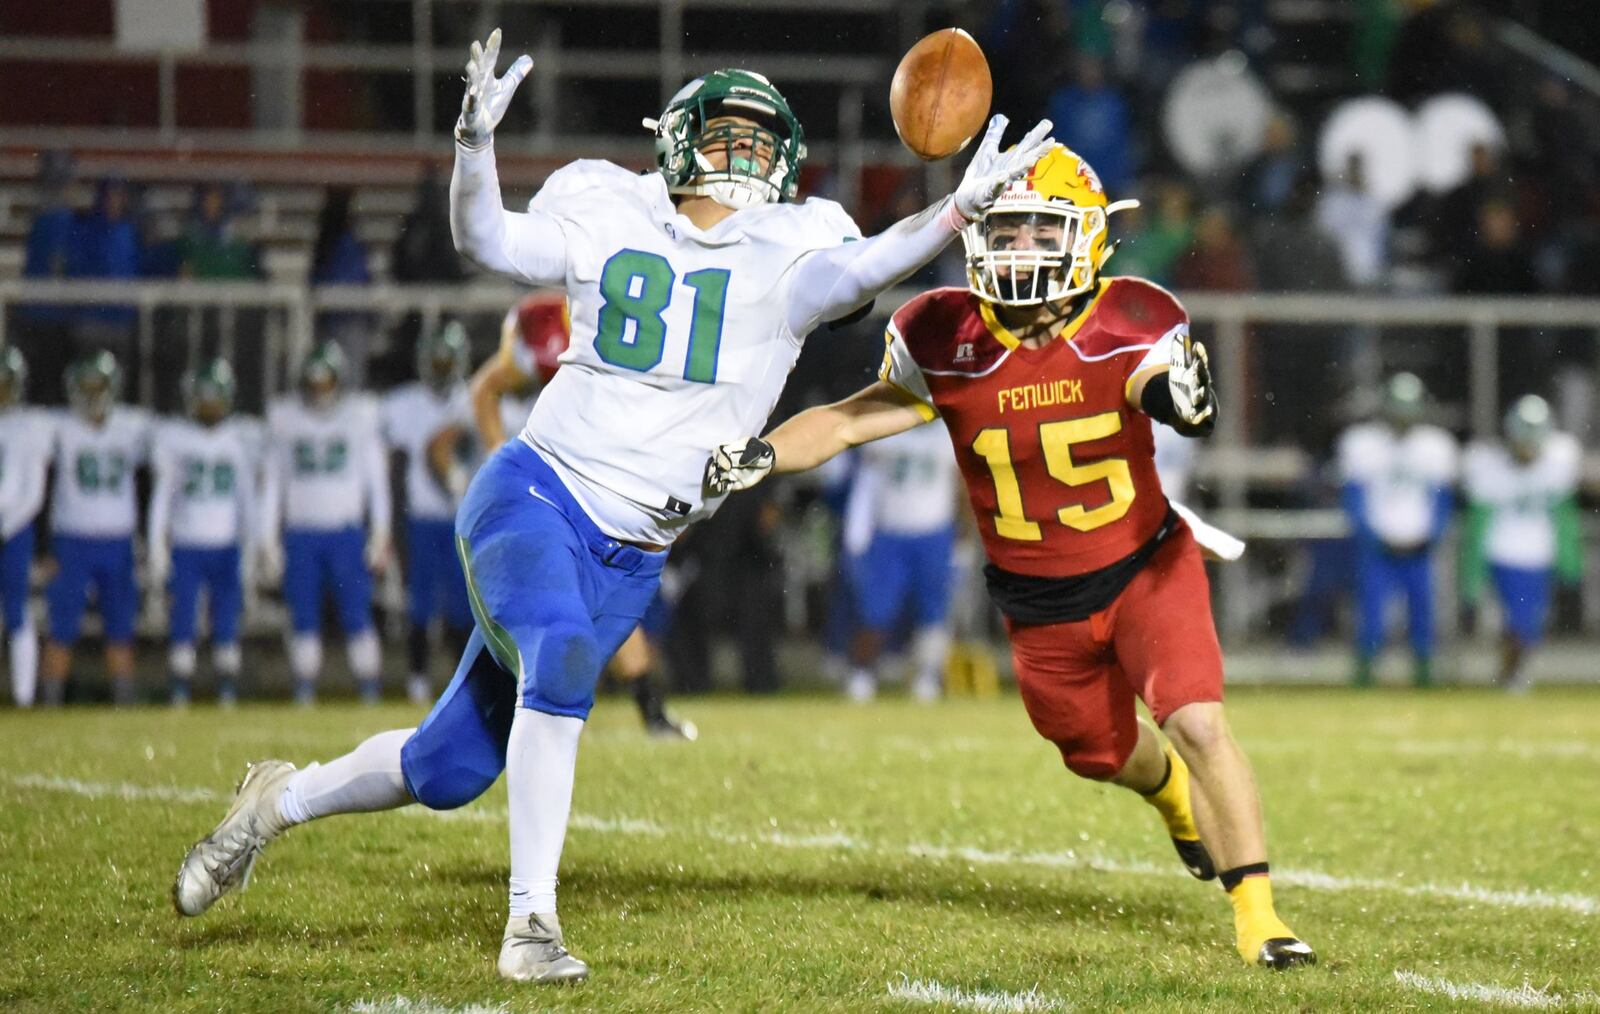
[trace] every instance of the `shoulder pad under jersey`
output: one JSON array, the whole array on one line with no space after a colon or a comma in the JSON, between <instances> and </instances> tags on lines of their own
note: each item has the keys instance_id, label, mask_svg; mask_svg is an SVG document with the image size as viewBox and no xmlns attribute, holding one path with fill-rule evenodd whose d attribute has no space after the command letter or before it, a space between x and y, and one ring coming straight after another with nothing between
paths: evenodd
<instances>
[{"instance_id":1,"label":"shoulder pad under jersey","mask_svg":"<svg viewBox=\"0 0 1600 1014\"><path fill-rule=\"evenodd\" d=\"M1187 313L1174 295L1157 284L1136 277L1110 277L1105 280L1092 308L1092 326L1085 326L1073 341L1083 355L1090 357L1111 355L1122 349L1134 349L1153 344L1173 331L1188 324Z\"/></svg>"}]
</instances>

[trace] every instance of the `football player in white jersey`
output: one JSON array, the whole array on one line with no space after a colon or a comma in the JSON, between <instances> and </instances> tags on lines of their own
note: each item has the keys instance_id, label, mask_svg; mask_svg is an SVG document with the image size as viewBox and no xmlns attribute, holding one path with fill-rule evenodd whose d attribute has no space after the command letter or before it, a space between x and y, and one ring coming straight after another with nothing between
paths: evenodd
<instances>
[{"instance_id":1,"label":"football player in white jersey","mask_svg":"<svg viewBox=\"0 0 1600 1014\"><path fill-rule=\"evenodd\" d=\"M408 610L408 695L415 704L432 700L432 680L429 674L430 627L436 615L442 619L445 640L458 656L470 634L473 622L464 578L454 545L454 518L460 492L449 489L430 459L429 446L443 431L470 426L466 376L469 355L464 329L454 321L419 343L417 356L418 380L402 385L383 397L380 412L385 441L405 457L406 575Z\"/></svg>"},{"instance_id":2,"label":"football player in white jersey","mask_svg":"<svg viewBox=\"0 0 1600 1014\"><path fill-rule=\"evenodd\" d=\"M998 150L1005 119L996 116L954 195L864 241L844 209L827 200L794 201L805 154L803 131L782 95L760 74L719 70L689 82L653 121L658 172L640 175L603 161L577 161L553 173L524 214L506 210L500 194L491 135L532 63L525 55L497 78L498 30L469 58L452 185L452 227L458 249L481 266L533 286L565 286L572 324L572 343L521 433L477 471L457 516L456 531L477 626L453 681L419 729L380 734L332 763L298 773L282 761L252 767L231 813L184 861L173 894L180 913L197 914L240 881L256 851L286 827L332 813L385 809L417 802L435 809L463 806L507 771L510 815L510 912L497 965L501 976L520 981L572 981L587 977L588 966L566 949L556 910L556 876L570 808L577 747L602 665L636 626L656 591L668 544L690 523L708 517L724 499L703 486L706 455L728 432L752 432L770 413L807 334L823 322L843 319L936 255L1042 153L1049 124L1042 123L1009 152Z\"/></svg>"},{"instance_id":3,"label":"football player in white jersey","mask_svg":"<svg viewBox=\"0 0 1600 1014\"><path fill-rule=\"evenodd\" d=\"M29 608L29 579L35 544L35 522L43 505L55 423L47 411L26 406L27 364L20 351L10 345L0 351L0 541L0 594L8 646L13 702L20 707L31 707L35 695L38 665L38 643Z\"/></svg>"},{"instance_id":4,"label":"football player in white jersey","mask_svg":"<svg viewBox=\"0 0 1600 1014\"><path fill-rule=\"evenodd\" d=\"M912 624L911 650L915 669L910 686L913 697L927 702L939 697L943 671L951 644L949 616L960 482L943 425L919 427L858 449L859 461L844 517L843 547L860 625L852 647L853 668L845 683L847 697L860 703L876 696L878 658L898 622L909 617Z\"/></svg>"},{"instance_id":5,"label":"football player in white jersey","mask_svg":"<svg viewBox=\"0 0 1600 1014\"><path fill-rule=\"evenodd\" d=\"M1582 449L1574 436L1554 430L1551 408L1543 398L1528 394L1512 405L1504 420L1504 442L1487 442L1471 445L1464 458L1464 483L1468 504L1462 572L1463 599L1475 606L1486 578L1491 578L1501 604L1503 620L1502 653L1498 681L1505 688L1518 693L1530 687L1525 667L1528 652L1543 638L1554 578L1571 585L1581 579L1583 554L1580 516L1576 496L1582 462Z\"/></svg>"},{"instance_id":6,"label":"football player in white jersey","mask_svg":"<svg viewBox=\"0 0 1600 1014\"><path fill-rule=\"evenodd\" d=\"M122 372L113 353L103 351L72 363L64 378L72 410L57 419L54 452L55 470L51 509L52 550L58 569L47 591L51 627L43 658L42 703L53 706L62 703L73 650L92 585L104 628L106 643L106 666L112 680L113 700L120 706L134 703L132 636L139 603L134 571L134 536L137 519L135 471L146 459L151 420L143 410L117 404Z\"/></svg>"},{"instance_id":7,"label":"football player in white jersey","mask_svg":"<svg viewBox=\"0 0 1600 1014\"><path fill-rule=\"evenodd\" d=\"M1453 510L1452 487L1456 477L1458 446L1447 431L1422 421L1426 410L1426 390L1415 374L1399 373L1387 382L1382 418L1354 426L1341 436L1338 447L1344 507L1351 523L1357 550L1357 584L1359 603L1355 683L1364 686L1373 682L1373 663L1385 640L1385 607L1395 592L1402 592L1407 603L1408 632L1414 660L1413 681L1418 686L1430 685L1434 643L1433 555Z\"/></svg>"},{"instance_id":8,"label":"football player in white jersey","mask_svg":"<svg viewBox=\"0 0 1600 1014\"><path fill-rule=\"evenodd\" d=\"M188 372L181 381L186 418L167 419L156 426L153 450L154 482L147 520L147 553L152 584L159 588L170 581L169 642L168 660L171 704L188 705L198 657L195 644L200 591L205 589L210 617L210 634L219 705L230 706L237 702L237 685L242 659L238 629L243 600L242 561L255 528L256 466L243 420L232 415L236 382L229 362L216 358Z\"/></svg>"},{"instance_id":9,"label":"football player in white jersey","mask_svg":"<svg viewBox=\"0 0 1600 1014\"><path fill-rule=\"evenodd\" d=\"M386 457L379 429L377 406L371 397L344 390L345 361L341 349L330 341L313 350L301 367L297 393L274 401L269 410L261 530L265 571L282 574L283 595L290 612L289 656L297 703L312 704L322 661L321 620L324 597L332 595L346 643L347 657L363 701L374 702L379 699L380 646L371 615L372 573L386 565L391 511Z\"/></svg>"}]
</instances>

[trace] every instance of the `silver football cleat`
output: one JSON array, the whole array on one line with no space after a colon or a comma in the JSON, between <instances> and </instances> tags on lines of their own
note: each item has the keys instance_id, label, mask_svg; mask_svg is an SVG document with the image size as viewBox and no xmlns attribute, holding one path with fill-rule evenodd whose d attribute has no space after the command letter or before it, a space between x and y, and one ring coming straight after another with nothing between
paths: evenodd
<instances>
[{"instance_id":1,"label":"silver football cleat","mask_svg":"<svg viewBox=\"0 0 1600 1014\"><path fill-rule=\"evenodd\" d=\"M172 899L178 914L191 917L202 914L226 893L246 885L255 861L266 844L287 827L278 813L277 804L285 783L296 770L293 764L279 760L269 760L250 765L239 786L234 801L224 818L210 834L191 848L180 867L172 889Z\"/></svg>"},{"instance_id":2,"label":"silver football cleat","mask_svg":"<svg viewBox=\"0 0 1600 1014\"><path fill-rule=\"evenodd\" d=\"M574 983L584 981L590 972L587 964L566 950L558 918L554 912L544 915L514 916L508 921L497 966L500 976L515 981L549 983Z\"/></svg>"}]
</instances>

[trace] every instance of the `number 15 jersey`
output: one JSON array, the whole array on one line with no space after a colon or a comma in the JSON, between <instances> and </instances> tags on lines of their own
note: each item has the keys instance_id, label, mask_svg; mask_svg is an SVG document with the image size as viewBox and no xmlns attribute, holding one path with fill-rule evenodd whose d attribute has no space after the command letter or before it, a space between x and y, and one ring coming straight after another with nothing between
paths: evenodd
<instances>
[{"instance_id":1,"label":"number 15 jersey","mask_svg":"<svg viewBox=\"0 0 1600 1014\"><path fill-rule=\"evenodd\" d=\"M529 207L556 219L565 239L571 340L560 369L539 396L522 436L552 465L581 507L610 537L666 545L687 523L707 517L722 500L702 496L703 466L710 450L733 435L759 432L775 405L805 337L791 331L789 313L799 261L808 253L860 237L858 228L837 203L818 199L744 209L704 232L678 213L659 173L636 174L602 161L578 161L552 174Z\"/></svg>"},{"instance_id":2,"label":"number 15 jersey","mask_svg":"<svg viewBox=\"0 0 1600 1014\"><path fill-rule=\"evenodd\" d=\"M1104 568L1134 553L1157 533L1169 510L1155 467L1151 419L1127 404L1127 391L1138 376L1168 363L1169 343L1188 331L1187 316L1174 296L1157 286L1135 278L1107 278L1059 338L1038 349L1025 348L995 317L991 307L964 289L946 288L922 294L892 315L881 377L914 398L929 420L940 415L947 426L991 563L1011 573L1048 578L1074 577Z\"/></svg>"}]
</instances>

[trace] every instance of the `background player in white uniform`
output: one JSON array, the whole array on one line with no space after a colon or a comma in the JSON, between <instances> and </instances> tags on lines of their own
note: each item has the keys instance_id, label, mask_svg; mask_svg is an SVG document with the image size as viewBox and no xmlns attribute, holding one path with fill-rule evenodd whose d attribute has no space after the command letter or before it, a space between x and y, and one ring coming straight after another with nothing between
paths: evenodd
<instances>
[{"instance_id":1,"label":"background player in white uniform","mask_svg":"<svg viewBox=\"0 0 1600 1014\"><path fill-rule=\"evenodd\" d=\"M1358 617L1356 683L1365 686L1373 681L1373 663L1385 639L1385 607L1396 590L1404 593L1407 605L1408 631L1414 657L1414 682L1421 687L1431 682L1431 660L1435 644L1432 564L1434 551L1450 517L1458 451L1454 438L1442 428L1422 422L1426 407L1426 391L1418 377L1401 372L1387 382L1382 419L1355 425L1341 436L1338 447L1345 508L1353 530L1357 554Z\"/></svg>"},{"instance_id":2,"label":"background player in white uniform","mask_svg":"<svg viewBox=\"0 0 1600 1014\"><path fill-rule=\"evenodd\" d=\"M61 704L82 617L92 587L104 628L107 670L111 677L114 702L121 706L134 702L132 636L138 605L133 539L137 520L135 471L146 458L151 419L143 410L116 403L121 383L121 369L111 352L103 351L70 365L64 381L73 408L57 420L54 456L55 468L51 516L53 553L58 569L48 591L50 631L43 659L43 704Z\"/></svg>"},{"instance_id":3,"label":"background player in white uniform","mask_svg":"<svg viewBox=\"0 0 1600 1014\"><path fill-rule=\"evenodd\" d=\"M0 602L3 606L13 701L19 707L32 706L36 687L38 663L38 642L29 607L30 571L35 545L35 522L43 505L55 423L47 411L26 406L27 366L22 354L12 345L0 351L0 541Z\"/></svg>"},{"instance_id":4,"label":"background player in white uniform","mask_svg":"<svg viewBox=\"0 0 1600 1014\"><path fill-rule=\"evenodd\" d=\"M433 689L429 673L430 627L436 615L443 621L445 642L457 657L471 632L472 620L465 582L454 546L454 518L462 490L448 489L448 473L439 473L430 459L430 447L439 434L471 425L466 380L468 353L465 331L454 321L418 344L417 366L419 379L396 388L383 397L380 408L383 433L388 445L405 456L406 569L408 612L408 695L415 704L431 701Z\"/></svg>"},{"instance_id":5,"label":"background player in white uniform","mask_svg":"<svg viewBox=\"0 0 1600 1014\"><path fill-rule=\"evenodd\" d=\"M299 704L312 703L323 657L320 630L323 597L332 594L346 643L348 661L364 701L379 699L380 644L371 618L372 572L387 562L391 509L386 459L373 398L343 389L344 359L337 345L325 342L312 352L302 367L298 393L275 401L269 410L261 537L269 574L279 570L280 527L283 594L291 615L289 656Z\"/></svg>"},{"instance_id":6,"label":"background player in white uniform","mask_svg":"<svg viewBox=\"0 0 1600 1014\"><path fill-rule=\"evenodd\" d=\"M1517 692L1529 687L1525 667L1527 653L1543 638L1554 578L1573 585L1582 577L1582 538L1576 494L1582 463L1582 448L1573 436L1554 430L1551 409L1543 398L1531 394L1518 400L1505 415L1503 443L1488 442L1471 445L1464 458L1464 484L1469 508L1462 571L1463 597L1469 605L1476 605L1485 577L1492 578L1503 612L1502 657L1498 680L1506 688Z\"/></svg>"},{"instance_id":7,"label":"background player in white uniform","mask_svg":"<svg viewBox=\"0 0 1600 1014\"><path fill-rule=\"evenodd\" d=\"M188 705L197 661L196 642L199 594L204 588L209 610L212 653L219 704L235 704L242 658L238 629L243 601L242 561L247 558L246 544L256 529L257 468L245 420L231 415L235 389L234 374L227 360L215 359L187 373L181 384L187 418L164 419L156 428L152 452L154 483L147 519L147 552L152 583L157 589L170 580L169 653L170 701L176 706Z\"/></svg>"},{"instance_id":8,"label":"background player in white uniform","mask_svg":"<svg viewBox=\"0 0 1600 1014\"><path fill-rule=\"evenodd\" d=\"M380 734L328 765L297 773L283 761L253 767L229 816L185 860L173 893L180 912L197 915L238 882L259 847L287 826L330 814L421 803L437 809L463 805L507 771L510 815L510 912L497 965L501 976L522 981L570 981L587 977L588 966L566 950L556 910L556 874L569 811L578 743L603 663L637 625L656 590L667 546L686 525L710 515L722 501L703 486L707 452L728 432L753 432L771 412L806 335L819 324L849 315L934 256L1036 159L1049 124L1042 124L1011 152L998 152L1004 118L994 120L955 195L865 241L838 204L815 199L793 204L805 151L803 133L782 95L758 74L716 71L685 86L655 122L658 173L639 175L606 162L580 161L555 172L523 215L503 208L491 134L532 61L524 56L497 79L498 30L484 47L472 45L452 183L452 225L458 249L486 268L536 286L565 285L574 334L562 368L538 400L520 439L508 443L476 474L458 515L456 531L478 625L453 682L420 728Z\"/></svg>"},{"instance_id":9,"label":"background player in white uniform","mask_svg":"<svg viewBox=\"0 0 1600 1014\"><path fill-rule=\"evenodd\" d=\"M848 697L859 702L871 699L877 691L877 661L898 622L912 622L913 697L926 701L938 698L951 638L948 624L960 483L944 427L937 424L919 427L858 449L859 463L844 516L844 549L860 625L852 649L854 667L845 684Z\"/></svg>"}]
</instances>

